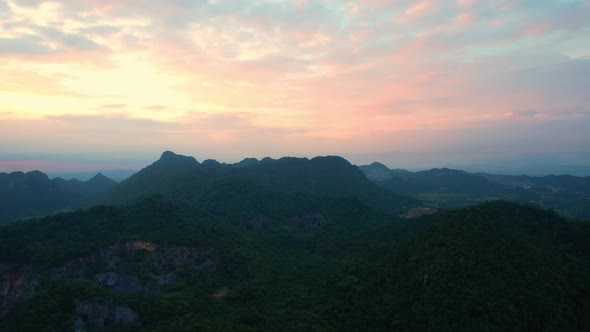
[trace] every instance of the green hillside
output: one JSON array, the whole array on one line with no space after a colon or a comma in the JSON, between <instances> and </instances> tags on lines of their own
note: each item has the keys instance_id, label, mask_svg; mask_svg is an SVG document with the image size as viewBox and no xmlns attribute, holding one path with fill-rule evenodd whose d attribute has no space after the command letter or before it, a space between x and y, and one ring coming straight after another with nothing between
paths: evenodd
<instances>
[{"instance_id":1,"label":"green hillside","mask_svg":"<svg viewBox=\"0 0 590 332\"><path fill-rule=\"evenodd\" d=\"M137 327L146 330L197 329L292 329L335 326L332 318L323 314L323 294L327 280L339 275L351 258L378 243L409 236L429 222L403 223L369 207L355 198L322 198L308 195L270 193L233 184L219 187L218 192L211 192L203 204L204 208L172 203L163 199L152 199L121 207L100 207L17 223L0 229L0 262L34 266L40 286L35 297L14 307L5 325L6 329L37 330L47 327L57 330L70 329L80 317L91 325L94 318L75 313L80 303L131 308L141 319ZM130 249L135 242L148 243L158 249L153 252ZM171 267L154 266L162 257L181 262ZM211 296L225 288L230 289L226 298L216 301ZM178 258L180 253L195 253L197 259L186 261ZM169 285L158 281L171 275L174 280ZM117 326L115 322L107 319L104 326ZM107 275L113 282L102 281ZM101 311L97 309L92 314L99 315Z\"/></svg>"},{"instance_id":2,"label":"green hillside","mask_svg":"<svg viewBox=\"0 0 590 332\"><path fill-rule=\"evenodd\" d=\"M42 216L55 212L79 208L87 206L100 195L105 193L115 187L117 183L100 174L88 181L66 180L59 178L51 179L45 174L39 171L26 172L0 173L0 225L7 224L20 219Z\"/></svg>"},{"instance_id":3,"label":"green hillside","mask_svg":"<svg viewBox=\"0 0 590 332\"><path fill-rule=\"evenodd\" d=\"M327 198L298 194L277 194L231 183L220 187L205 200L204 208L160 199L151 199L123 207L98 207L14 224L0 229L0 266L14 265L31 266L35 276L28 279L29 287L36 287L36 296L13 305L2 326L6 330L71 330L75 325L145 331L194 330L393 330L587 330L590 287L590 229L589 224L568 222L551 212L505 202L489 203L461 210L410 220L393 219L353 198ZM126 323L114 318L128 317Z\"/></svg>"},{"instance_id":4,"label":"green hillside","mask_svg":"<svg viewBox=\"0 0 590 332\"><path fill-rule=\"evenodd\" d=\"M420 201L412 198L395 194L377 186L368 180L360 170L341 157L317 157L312 159L285 157L277 160L266 158L259 162L250 160L233 165L222 164L211 162L200 164L192 158L178 155L171 152L165 152L160 160L142 170L120 184L101 202L111 204L129 203L158 194L199 205L203 196L216 189L220 183L235 182L261 188L269 192L292 193L299 193L331 197L356 197L370 205L391 214L397 215L407 211L408 209L422 205Z\"/></svg>"},{"instance_id":5,"label":"green hillside","mask_svg":"<svg viewBox=\"0 0 590 332\"><path fill-rule=\"evenodd\" d=\"M360 329L383 330L444 330L448 331L543 330L588 330L590 326L588 315L590 308L590 224L565 221L553 213L507 202L493 202L448 213L433 225L428 231L404 241L393 242L362 257L349 271L347 276L339 280L333 290L333 296L348 294L339 301L343 306L337 307L345 326Z\"/></svg>"},{"instance_id":6,"label":"green hillside","mask_svg":"<svg viewBox=\"0 0 590 332\"><path fill-rule=\"evenodd\" d=\"M432 206L448 209L453 208L458 208L493 200L506 200L523 203L531 203L541 207L554 209L566 217L578 219L590 219L590 177L560 176L547 176L541 177L498 175L482 173L470 173L465 171L442 168L416 172L396 169L392 170L379 163L372 164L359 167L368 178L379 186L397 194L414 197Z\"/></svg>"},{"instance_id":7,"label":"green hillside","mask_svg":"<svg viewBox=\"0 0 590 332\"><path fill-rule=\"evenodd\" d=\"M209 160L199 164L195 159L166 152L161 159L114 188L104 199L115 203L0 226L0 330L39 331L122 330L126 331L263 330L297 331L306 330L338 331L347 330L447 330L527 330L584 331L590 328L590 223L568 221L552 211L499 200L453 211L438 211L425 207L397 217L398 212L420 205L418 201L393 194L369 181L358 168L338 157L263 159L228 165ZM451 172L452 176L464 177L463 173Z\"/></svg>"}]
</instances>

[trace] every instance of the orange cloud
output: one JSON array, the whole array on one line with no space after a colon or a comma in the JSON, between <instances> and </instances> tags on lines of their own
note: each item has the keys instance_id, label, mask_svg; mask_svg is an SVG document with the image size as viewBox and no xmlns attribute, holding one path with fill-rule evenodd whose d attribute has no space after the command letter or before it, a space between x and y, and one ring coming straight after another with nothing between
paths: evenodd
<instances>
[{"instance_id":1,"label":"orange cloud","mask_svg":"<svg viewBox=\"0 0 590 332\"><path fill-rule=\"evenodd\" d=\"M112 144L123 150L139 144L147 151L179 147L190 151L219 145L222 154L243 153L244 149L262 155L264 145L271 144L274 150L336 152L348 149L382 149L408 138L408 132L424 130L447 131L515 120L505 115L525 109L543 109L550 122L562 118L549 116L560 109L580 109L589 103L587 92L579 87L587 85L587 43L585 36L587 6L561 3L543 4L531 9L528 2L507 1L500 4L460 0L456 2L422 1L307 1L207 2L165 1L142 2L58 0L27 7L11 0L0 17L0 109L1 140L32 150L46 142L75 150L89 146L98 151L108 151ZM26 137L31 127L40 128ZM531 118L518 118L527 124Z\"/></svg>"}]
</instances>

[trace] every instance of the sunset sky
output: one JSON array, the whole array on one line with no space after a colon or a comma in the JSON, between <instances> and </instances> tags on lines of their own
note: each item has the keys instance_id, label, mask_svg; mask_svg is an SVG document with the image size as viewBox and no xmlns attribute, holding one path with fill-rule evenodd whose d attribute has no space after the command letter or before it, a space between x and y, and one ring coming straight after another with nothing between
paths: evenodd
<instances>
[{"instance_id":1,"label":"sunset sky","mask_svg":"<svg viewBox=\"0 0 590 332\"><path fill-rule=\"evenodd\" d=\"M166 150L233 163L245 157L341 155L358 164L379 160L392 167L420 168L453 165L517 163L590 166L590 1L560 0L433 1L238 0L173 0L169 1L127 0L64 0L58 1L0 0L0 171L26 169L57 171L142 168Z\"/></svg>"}]
</instances>

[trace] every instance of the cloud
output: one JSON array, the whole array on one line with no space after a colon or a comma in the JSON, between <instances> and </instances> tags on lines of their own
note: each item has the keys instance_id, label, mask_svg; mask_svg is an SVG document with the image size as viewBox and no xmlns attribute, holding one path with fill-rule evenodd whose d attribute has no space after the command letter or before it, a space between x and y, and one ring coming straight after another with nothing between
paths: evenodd
<instances>
[{"instance_id":1,"label":"cloud","mask_svg":"<svg viewBox=\"0 0 590 332\"><path fill-rule=\"evenodd\" d=\"M168 123L151 119L141 118L136 118L126 113L107 113L105 114L89 114L85 115L71 114L48 116L45 119L52 121L57 121L70 124L74 124L79 126L83 126L87 129L93 128L99 130L111 131L118 130L124 131L128 129L147 127L150 128L164 128L173 126L173 124Z\"/></svg>"},{"instance_id":2,"label":"cloud","mask_svg":"<svg viewBox=\"0 0 590 332\"><path fill-rule=\"evenodd\" d=\"M105 47L96 43L85 36L71 33L67 33L57 28L51 27L43 27L35 26L30 28L36 32L50 42L54 42L58 44L60 48L71 48L83 51L104 50Z\"/></svg>"},{"instance_id":3,"label":"cloud","mask_svg":"<svg viewBox=\"0 0 590 332\"><path fill-rule=\"evenodd\" d=\"M524 110L526 111L522 111L514 112L512 115L516 117L527 118L534 118L539 116L543 114L542 112L535 110Z\"/></svg>"},{"instance_id":4,"label":"cloud","mask_svg":"<svg viewBox=\"0 0 590 332\"><path fill-rule=\"evenodd\" d=\"M145 109L157 111L163 111L168 109L169 108L163 105L153 105L145 107Z\"/></svg>"},{"instance_id":5,"label":"cloud","mask_svg":"<svg viewBox=\"0 0 590 332\"><path fill-rule=\"evenodd\" d=\"M109 109L119 109L128 107L128 105L126 104L108 104L104 105L101 105L100 108Z\"/></svg>"},{"instance_id":6,"label":"cloud","mask_svg":"<svg viewBox=\"0 0 590 332\"><path fill-rule=\"evenodd\" d=\"M41 38L34 36L30 36L26 37L23 37L19 39L7 38L0 38L0 56L5 55L27 55L48 54L53 53L52 49L44 45L43 44L43 40Z\"/></svg>"},{"instance_id":7,"label":"cloud","mask_svg":"<svg viewBox=\"0 0 590 332\"><path fill-rule=\"evenodd\" d=\"M369 0L356 2L331 0L283 1L137 1L93 0L21 1L0 2L0 76L10 78L0 81L0 105L22 118L37 119L81 136L81 141L93 146L142 144L146 151L164 145L155 139L185 148L211 149L216 145L225 154L263 151L271 143L273 151L323 151L335 154L349 150L380 149L412 139L427 147L437 142L456 143L439 139L444 134L427 135L428 130L438 133L465 130L465 137L478 143L477 128L516 121L520 124L552 123L573 118L587 120L583 111L590 101L586 87L590 85L590 48L587 40L590 6L580 1L408 1ZM18 134L11 130L13 146L19 146ZM59 135L52 131L36 135Z\"/></svg>"}]
</instances>

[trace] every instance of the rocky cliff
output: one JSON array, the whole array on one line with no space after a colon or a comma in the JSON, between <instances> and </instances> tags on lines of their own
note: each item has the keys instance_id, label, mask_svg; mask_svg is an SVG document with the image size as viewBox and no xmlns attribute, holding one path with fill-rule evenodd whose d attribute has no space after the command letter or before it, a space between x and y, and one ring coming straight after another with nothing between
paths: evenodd
<instances>
[{"instance_id":1,"label":"rocky cliff","mask_svg":"<svg viewBox=\"0 0 590 332\"><path fill-rule=\"evenodd\" d=\"M32 278L32 269L30 265L20 264L6 264L0 263L0 320L6 315L12 306L22 298L27 296L27 294L30 290L29 288Z\"/></svg>"},{"instance_id":2,"label":"rocky cliff","mask_svg":"<svg viewBox=\"0 0 590 332\"><path fill-rule=\"evenodd\" d=\"M73 327L74 331L86 331L86 327L93 329L101 329L107 327L112 327L117 328L131 324L136 324L140 322L139 314L130 308L123 306L111 304L103 304L96 302L92 302L76 300L74 301L75 307L74 312L78 317L74 323Z\"/></svg>"},{"instance_id":3,"label":"rocky cliff","mask_svg":"<svg viewBox=\"0 0 590 332\"><path fill-rule=\"evenodd\" d=\"M51 270L52 277L74 279L93 282L104 288L117 292L130 293L159 293L162 287L170 286L176 283L178 270L189 267L197 271L206 273L215 272L218 259L212 249L202 249L182 247L160 247L153 243L142 241L135 241L124 244L117 244L104 249L91 256L77 258Z\"/></svg>"}]
</instances>

